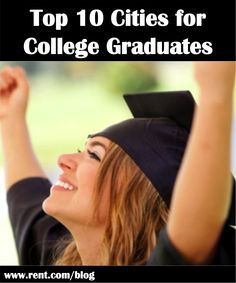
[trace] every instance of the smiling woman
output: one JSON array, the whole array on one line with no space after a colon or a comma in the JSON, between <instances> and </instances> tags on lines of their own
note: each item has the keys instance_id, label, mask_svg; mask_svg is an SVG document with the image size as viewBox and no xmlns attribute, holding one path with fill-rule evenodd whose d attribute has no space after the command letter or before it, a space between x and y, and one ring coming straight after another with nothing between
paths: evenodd
<instances>
[{"instance_id":1,"label":"smiling woman","mask_svg":"<svg viewBox=\"0 0 236 283\"><path fill-rule=\"evenodd\" d=\"M57 183L51 187L50 195L43 203L43 208L46 213L52 216L62 223L66 226L75 238L76 238L81 236L80 227L86 226L86 224L91 224L94 228L94 236L97 237L99 231L102 232L102 223L97 223L93 217L93 198L94 188L101 160L105 157L105 149L109 144L109 140L102 138L95 138L87 141L85 151L78 153L61 155L58 160L58 164L62 171L62 172ZM100 219L104 219L107 212L106 206L108 200L104 200L100 211L96 211L96 214L101 216ZM87 251L92 244L88 243ZM81 239L77 242L80 243Z\"/></svg>"},{"instance_id":2,"label":"smiling woman","mask_svg":"<svg viewBox=\"0 0 236 283\"><path fill-rule=\"evenodd\" d=\"M234 264L235 256L235 232L230 225L235 225L234 212L234 183L230 174L230 140L234 75L234 63L223 62L219 63L195 63L196 78L200 87L200 104L196 110L191 133L190 132L195 104L189 91L132 95L125 97L134 117L109 127L98 133L89 136L83 151L61 155L58 159L58 165L62 172L55 184L50 183L40 166L32 149L25 119L29 89L26 77L21 68L4 68L0 74L0 117L3 146L9 214L14 233L20 264L97 265L122 265L205 264Z\"/></svg>"},{"instance_id":3,"label":"smiling woman","mask_svg":"<svg viewBox=\"0 0 236 283\"><path fill-rule=\"evenodd\" d=\"M104 144L111 143L107 148L106 154L98 170L98 177L94 186L95 190L89 198L86 192L77 192L76 212L72 213L73 208L70 210L72 217L76 213L76 218L74 228L70 226L70 231L74 230L78 232L73 238L78 238L77 244L79 252L71 252L72 246L76 251L76 245L73 239L61 257L57 260L57 264L77 264L81 262L81 258L83 258L83 264L87 253L89 257L88 265L92 259L96 259L97 263L115 265L144 264L148 259L156 243L156 234L167 220L167 210L166 206L151 183L121 148L105 139L99 138ZM85 218L87 221L87 229L93 227L93 234L94 238L92 242L95 243L97 238L103 239L99 249L96 254L96 248L91 244L91 238L88 239L88 233L83 233L79 230L80 224L84 224ZM85 199L91 200L91 207L87 207L79 224L79 217L82 213L79 208L80 204ZM141 199L147 213L144 216L138 205ZM93 138L91 143L97 143L97 138ZM135 244L140 247L138 251L133 247ZM146 222L145 229L141 229L142 224ZM159 209L155 209L158 202L159 204ZM68 173L73 175L73 171ZM108 173L112 171L112 176ZM132 185L130 177L132 175ZM132 199L129 197L132 193ZM91 210L91 214L87 213ZM112 227L109 223L113 223ZM64 220L60 219L61 223ZM95 255L92 258L91 254ZM101 233L100 237L98 233Z\"/></svg>"}]
</instances>

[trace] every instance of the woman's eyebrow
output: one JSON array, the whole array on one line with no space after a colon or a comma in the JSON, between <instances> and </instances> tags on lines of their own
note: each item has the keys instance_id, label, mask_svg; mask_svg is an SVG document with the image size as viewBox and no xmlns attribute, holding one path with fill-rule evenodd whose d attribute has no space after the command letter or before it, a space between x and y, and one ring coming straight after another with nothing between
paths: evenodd
<instances>
[{"instance_id":1,"label":"woman's eyebrow","mask_svg":"<svg viewBox=\"0 0 236 283\"><path fill-rule=\"evenodd\" d=\"M106 145L98 141L92 141L90 144L90 146L93 146L91 147L96 146L101 146L106 152L107 148Z\"/></svg>"}]
</instances>

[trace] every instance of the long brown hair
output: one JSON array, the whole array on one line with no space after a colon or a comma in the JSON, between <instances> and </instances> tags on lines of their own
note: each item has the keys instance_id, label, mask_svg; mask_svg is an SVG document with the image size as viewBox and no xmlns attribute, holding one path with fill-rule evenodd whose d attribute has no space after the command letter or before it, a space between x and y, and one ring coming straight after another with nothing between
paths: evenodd
<instances>
[{"instance_id":1,"label":"long brown hair","mask_svg":"<svg viewBox=\"0 0 236 283\"><path fill-rule=\"evenodd\" d=\"M110 206L107 218L107 223L103 243L101 243L101 262L107 265L142 265L146 263L158 241L158 233L167 221L168 213L167 206L149 180L133 161L118 145L111 143L101 164L94 192L94 217L97 217L97 212L99 208L103 194L104 183L109 181L110 195ZM74 240L71 240L55 263L57 265L81 265L82 262Z\"/></svg>"}]
</instances>

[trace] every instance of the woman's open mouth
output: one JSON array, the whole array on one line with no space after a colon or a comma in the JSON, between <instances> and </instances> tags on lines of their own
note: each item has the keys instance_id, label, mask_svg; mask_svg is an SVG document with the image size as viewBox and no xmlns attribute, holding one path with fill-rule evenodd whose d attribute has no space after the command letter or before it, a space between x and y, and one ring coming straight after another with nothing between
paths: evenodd
<instances>
[{"instance_id":1,"label":"woman's open mouth","mask_svg":"<svg viewBox=\"0 0 236 283\"><path fill-rule=\"evenodd\" d=\"M76 189L77 188L72 185L66 182L59 180L53 185L52 189L55 190L53 189L58 190L65 190L72 191Z\"/></svg>"}]
</instances>

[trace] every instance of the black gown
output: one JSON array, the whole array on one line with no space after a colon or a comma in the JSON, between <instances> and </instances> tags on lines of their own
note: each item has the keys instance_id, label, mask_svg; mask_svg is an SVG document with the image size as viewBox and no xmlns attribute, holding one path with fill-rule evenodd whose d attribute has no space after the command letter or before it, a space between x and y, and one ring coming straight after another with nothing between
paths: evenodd
<instances>
[{"instance_id":1,"label":"black gown","mask_svg":"<svg viewBox=\"0 0 236 283\"><path fill-rule=\"evenodd\" d=\"M51 265L55 259L55 248L62 237L70 237L70 233L63 225L53 218L45 214L42 209L42 203L49 194L51 186L50 180L44 178L34 177L21 180L14 184L12 186L8 192L7 197L10 219L16 244L17 251L20 265ZM224 228L213 259L211 264L228 265L235 265L235 229L228 224L235 224L235 208L232 204L229 218ZM153 253L147 265L187 265L189 264L170 242L164 228L160 233L158 244Z\"/></svg>"}]
</instances>

